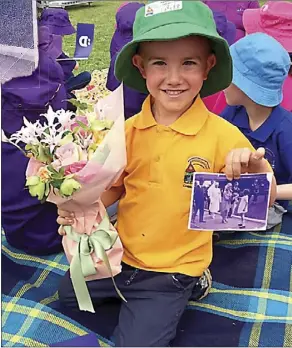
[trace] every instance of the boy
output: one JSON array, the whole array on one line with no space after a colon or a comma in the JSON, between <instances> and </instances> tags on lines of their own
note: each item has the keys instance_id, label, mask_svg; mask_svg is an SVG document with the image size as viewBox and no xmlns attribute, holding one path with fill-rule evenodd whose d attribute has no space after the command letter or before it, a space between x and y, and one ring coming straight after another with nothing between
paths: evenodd
<instances>
[{"instance_id":1,"label":"boy","mask_svg":"<svg viewBox=\"0 0 292 348\"><path fill-rule=\"evenodd\" d=\"M212 260L212 232L188 231L188 224L191 189L190 185L184 182L186 169L191 165L194 171L225 172L229 179L240 176L241 171L258 172L270 171L262 150L254 151L248 140L231 124L208 112L199 94L204 97L227 87L231 79L231 61L227 42L217 34L211 10L199 1L159 1L148 4L137 12L134 25L133 40L122 49L116 61L116 77L128 86L142 92L149 93L140 113L126 121L126 132L128 163L123 176L102 198L106 207L120 198L117 227L124 246L123 271L114 279L128 302L121 305L119 320L113 338L116 346L167 346L175 336L177 325L198 280ZM117 297L110 278L87 283L93 302L97 303L107 297ZM59 291L60 299L68 306L78 309L69 274L64 277ZM58 223L69 224L74 220L68 212L59 211Z\"/></svg>"},{"instance_id":2,"label":"boy","mask_svg":"<svg viewBox=\"0 0 292 348\"><path fill-rule=\"evenodd\" d=\"M290 67L290 59L289 55L282 45L269 35L262 33L256 33L249 35L232 45L230 49L233 60L233 78L232 83L225 91L226 99L229 106L223 112L221 116L239 128L244 135L249 139L255 148L261 147L265 148L266 156L274 170L279 189L283 192L282 184L287 184L292 183L292 142L291 138L292 130L292 113L279 106L283 98L283 84L288 75ZM256 198L258 189L255 182L253 194L256 202ZM288 205L288 201L280 201L280 203L285 209Z\"/></svg>"}]
</instances>

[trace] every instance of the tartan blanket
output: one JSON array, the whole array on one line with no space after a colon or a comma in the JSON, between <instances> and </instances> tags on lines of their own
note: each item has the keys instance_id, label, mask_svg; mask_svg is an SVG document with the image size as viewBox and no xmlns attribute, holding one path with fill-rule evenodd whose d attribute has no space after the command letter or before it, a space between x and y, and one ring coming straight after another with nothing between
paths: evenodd
<instances>
[{"instance_id":1,"label":"tartan blanket","mask_svg":"<svg viewBox=\"0 0 292 348\"><path fill-rule=\"evenodd\" d=\"M282 225L269 232L249 232L223 233L220 240L214 246L214 258L211 268L213 283L210 294L200 302L190 302L179 324L176 338L171 346L192 346L205 347L209 346L270 347L292 347L292 212L285 215ZM110 337L118 319L119 303L108 303L98 309L96 315L83 312L75 313L67 312L59 306L57 289L59 281L68 268L68 264L63 253L44 257L29 256L8 245L2 232L2 346L39 346L47 346L90 333L95 333L101 346L111 346Z\"/></svg>"}]
</instances>

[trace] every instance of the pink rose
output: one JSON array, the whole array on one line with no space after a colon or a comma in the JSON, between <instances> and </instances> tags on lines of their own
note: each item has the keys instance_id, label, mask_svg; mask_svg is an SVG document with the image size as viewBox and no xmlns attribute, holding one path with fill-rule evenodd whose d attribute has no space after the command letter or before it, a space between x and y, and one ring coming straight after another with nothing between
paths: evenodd
<instances>
[{"instance_id":1,"label":"pink rose","mask_svg":"<svg viewBox=\"0 0 292 348\"><path fill-rule=\"evenodd\" d=\"M80 135L85 136L86 132L85 130L81 128L79 124L76 122L71 125L71 131L73 131L75 127L80 127L81 129L79 131ZM74 119L77 121L81 122L87 126L88 126L88 121L87 117L83 116L78 116Z\"/></svg>"},{"instance_id":2,"label":"pink rose","mask_svg":"<svg viewBox=\"0 0 292 348\"><path fill-rule=\"evenodd\" d=\"M28 164L26 171L26 175L27 177L32 176L36 176L39 170L39 169L45 166L45 164L39 161L32 157L29 161Z\"/></svg>"},{"instance_id":3,"label":"pink rose","mask_svg":"<svg viewBox=\"0 0 292 348\"><path fill-rule=\"evenodd\" d=\"M68 165L65 169L65 173L64 171L65 176L72 174L78 173L81 169L82 170L87 163L87 161L81 161Z\"/></svg>"},{"instance_id":4,"label":"pink rose","mask_svg":"<svg viewBox=\"0 0 292 348\"><path fill-rule=\"evenodd\" d=\"M82 150L77 144L73 143L69 143L57 148L57 149L55 153L56 158L61 162L61 166L63 167L68 166L80 160L80 156L79 155L82 151Z\"/></svg>"}]
</instances>

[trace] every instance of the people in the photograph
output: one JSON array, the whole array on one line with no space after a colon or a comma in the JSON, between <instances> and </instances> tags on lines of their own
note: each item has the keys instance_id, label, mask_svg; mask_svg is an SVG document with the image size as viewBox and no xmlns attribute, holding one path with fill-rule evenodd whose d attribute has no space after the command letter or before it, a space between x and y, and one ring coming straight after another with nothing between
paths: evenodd
<instances>
[{"instance_id":1,"label":"people in the photograph","mask_svg":"<svg viewBox=\"0 0 292 348\"><path fill-rule=\"evenodd\" d=\"M229 212L228 217L232 217L235 213L235 211L237 207L239 200L240 190L239 183L240 182L236 181L233 186L232 198L230 211Z\"/></svg>"},{"instance_id":2,"label":"people in the photograph","mask_svg":"<svg viewBox=\"0 0 292 348\"><path fill-rule=\"evenodd\" d=\"M244 189L242 195L241 194L239 198L238 211L239 216L240 214L241 221L238 225L239 228L245 228L245 215L246 215L248 211L249 197L249 193L250 193L248 189Z\"/></svg>"},{"instance_id":3,"label":"people in the photograph","mask_svg":"<svg viewBox=\"0 0 292 348\"><path fill-rule=\"evenodd\" d=\"M214 181L207 191L207 194L209 198L210 202L209 206L209 210L212 219L215 219L215 213L218 213L220 209L220 204L222 199L221 195L221 191L219 187L219 183L215 181Z\"/></svg>"},{"instance_id":4,"label":"people in the photograph","mask_svg":"<svg viewBox=\"0 0 292 348\"><path fill-rule=\"evenodd\" d=\"M252 185L252 204L256 204L258 201L258 199L260 191L260 185L258 179L255 179L254 183Z\"/></svg>"},{"instance_id":5,"label":"people in the photograph","mask_svg":"<svg viewBox=\"0 0 292 348\"><path fill-rule=\"evenodd\" d=\"M193 221L195 222L196 217L198 212L199 212L199 223L203 223L207 222L204 219L204 212L205 194L205 190L204 185L203 187L204 182L203 180L199 180L196 184L194 190L194 204L195 204L193 216Z\"/></svg>"},{"instance_id":6,"label":"people in the photograph","mask_svg":"<svg viewBox=\"0 0 292 348\"><path fill-rule=\"evenodd\" d=\"M228 221L228 214L231 207L232 193L233 192L232 187L232 183L227 183L224 188L222 196L221 209L222 224L223 223L227 223Z\"/></svg>"}]
</instances>

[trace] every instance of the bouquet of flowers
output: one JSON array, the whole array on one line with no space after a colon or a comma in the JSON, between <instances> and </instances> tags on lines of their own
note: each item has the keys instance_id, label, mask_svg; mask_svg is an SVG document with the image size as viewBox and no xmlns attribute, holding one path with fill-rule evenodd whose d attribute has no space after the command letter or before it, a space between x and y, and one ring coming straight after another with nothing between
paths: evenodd
<instances>
[{"instance_id":1,"label":"bouquet of flowers","mask_svg":"<svg viewBox=\"0 0 292 348\"><path fill-rule=\"evenodd\" d=\"M116 230L111 224L108 216L100 198L102 193L116 181L124 170L126 163L126 156L123 103L123 90L121 85L117 90L99 101L95 106L77 101L73 101L77 107L76 115L69 111L59 110L55 112L49 108L47 113L43 115L45 122L38 121L31 123L24 118L24 126L8 139L2 131L2 141L6 141L18 147L24 154L30 158L26 173L26 185L31 195L37 197L41 202L48 201L56 204L64 210L73 211L75 215L75 220L73 226L63 226L66 233L63 239L63 246L67 257L70 263L70 274L80 309L94 312L94 310L85 280L112 277L113 284L121 298L125 300L115 284L114 276L121 272L121 263L123 248Z\"/></svg>"}]
</instances>

